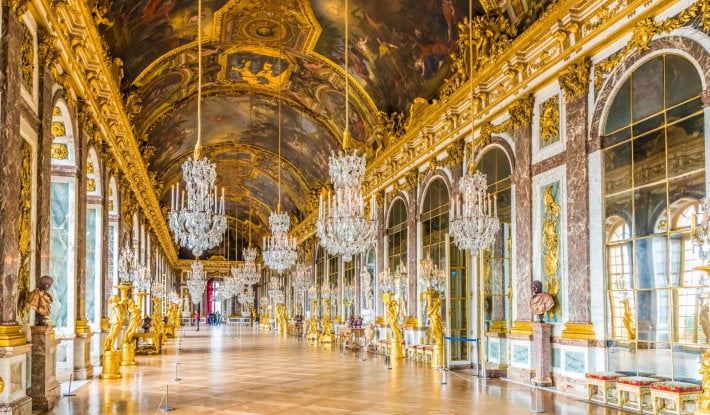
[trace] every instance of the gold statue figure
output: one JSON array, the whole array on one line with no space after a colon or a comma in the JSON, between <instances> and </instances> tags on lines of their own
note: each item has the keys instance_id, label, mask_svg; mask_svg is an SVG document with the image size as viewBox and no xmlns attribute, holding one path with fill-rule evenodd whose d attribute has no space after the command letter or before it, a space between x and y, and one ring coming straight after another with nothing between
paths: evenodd
<instances>
[{"instance_id":1,"label":"gold statue figure","mask_svg":"<svg viewBox=\"0 0 710 415\"><path fill-rule=\"evenodd\" d=\"M386 308L386 320L392 331L392 338L390 344L391 349L390 357L395 359L403 357L402 349L403 331L398 321L399 311L399 304L392 293L384 293L383 298Z\"/></svg>"},{"instance_id":2,"label":"gold statue figure","mask_svg":"<svg viewBox=\"0 0 710 415\"><path fill-rule=\"evenodd\" d=\"M441 298L439 294L436 290L430 288L426 291L427 305L427 315L429 319L430 328L430 332L432 340L434 354L433 358L432 367L437 368L443 365L443 336L444 338L443 324L441 316Z\"/></svg>"},{"instance_id":3,"label":"gold statue figure","mask_svg":"<svg viewBox=\"0 0 710 415\"><path fill-rule=\"evenodd\" d=\"M633 326L632 314L631 311L629 301L628 299L622 299L621 302L624 308L623 323L627 331L628 336L629 340L634 340L636 337L636 332Z\"/></svg>"},{"instance_id":4,"label":"gold statue figure","mask_svg":"<svg viewBox=\"0 0 710 415\"><path fill-rule=\"evenodd\" d=\"M125 331L122 339L122 343L130 343L142 321L141 308L133 299L129 299L128 303L126 308L130 311L130 314L127 327Z\"/></svg>"},{"instance_id":5,"label":"gold statue figure","mask_svg":"<svg viewBox=\"0 0 710 415\"><path fill-rule=\"evenodd\" d=\"M118 295L114 295L109 298L109 306L111 309L111 326L109 332L103 342L103 352L114 350L115 343L123 325L126 309L126 304L121 301Z\"/></svg>"},{"instance_id":6,"label":"gold statue figure","mask_svg":"<svg viewBox=\"0 0 710 415\"><path fill-rule=\"evenodd\" d=\"M51 322L47 325L51 309L51 304L53 303L53 299L49 292L50 288L53 283L53 279L49 276L43 275L38 282L37 288L30 293L25 303L35 311L36 325L39 326L51 325Z\"/></svg>"}]
</instances>

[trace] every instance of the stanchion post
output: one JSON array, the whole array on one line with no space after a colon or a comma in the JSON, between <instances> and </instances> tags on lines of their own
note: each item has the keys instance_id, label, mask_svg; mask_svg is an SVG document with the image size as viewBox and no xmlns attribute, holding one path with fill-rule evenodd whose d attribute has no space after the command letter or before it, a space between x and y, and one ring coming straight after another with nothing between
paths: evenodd
<instances>
[{"instance_id":1,"label":"stanchion post","mask_svg":"<svg viewBox=\"0 0 710 415\"><path fill-rule=\"evenodd\" d=\"M163 412L167 412L175 410L177 408L171 407L168 404L168 386L166 383L165 394L165 403L163 407L160 407L160 411Z\"/></svg>"},{"instance_id":2,"label":"stanchion post","mask_svg":"<svg viewBox=\"0 0 710 415\"><path fill-rule=\"evenodd\" d=\"M75 396L75 392L74 394L71 389L73 377L73 374L70 374L68 389L67 393L64 393L63 396L72 397L70 396Z\"/></svg>"}]
</instances>

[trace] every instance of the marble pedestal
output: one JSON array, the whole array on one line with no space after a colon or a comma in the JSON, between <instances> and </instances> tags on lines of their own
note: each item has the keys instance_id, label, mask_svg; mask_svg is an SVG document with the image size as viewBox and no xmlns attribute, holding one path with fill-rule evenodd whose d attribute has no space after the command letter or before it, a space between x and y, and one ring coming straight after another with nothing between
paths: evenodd
<instances>
[{"instance_id":1,"label":"marble pedestal","mask_svg":"<svg viewBox=\"0 0 710 415\"><path fill-rule=\"evenodd\" d=\"M56 378L56 349L58 342L55 338L54 334L54 330L52 326L31 326L32 340L31 352L32 360L32 366L31 370L32 382L30 389L30 396L32 400L32 409L46 411L52 409L58 401L60 397L60 385Z\"/></svg>"},{"instance_id":2,"label":"marble pedestal","mask_svg":"<svg viewBox=\"0 0 710 415\"><path fill-rule=\"evenodd\" d=\"M552 386L553 384L551 377L551 324L543 323L532 323L533 333L533 366L535 370L535 376L532 380L532 383L538 386Z\"/></svg>"},{"instance_id":3,"label":"marble pedestal","mask_svg":"<svg viewBox=\"0 0 710 415\"><path fill-rule=\"evenodd\" d=\"M27 342L25 336L21 331L21 327L16 325L10 326L0 326L0 339L4 343L0 348L0 414L24 415L32 413L32 399L27 395L28 387L28 358L31 353L32 345Z\"/></svg>"},{"instance_id":4,"label":"marble pedestal","mask_svg":"<svg viewBox=\"0 0 710 415\"><path fill-rule=\"evenodd\" d=\"M91 362L91 341L92 333L88 332L89 333L77 333L77 337L73 341L74 354L73 355L73 378L76 380L85 380L91 378L93 375L93 366Z\"/></svg>"}]
</instances>

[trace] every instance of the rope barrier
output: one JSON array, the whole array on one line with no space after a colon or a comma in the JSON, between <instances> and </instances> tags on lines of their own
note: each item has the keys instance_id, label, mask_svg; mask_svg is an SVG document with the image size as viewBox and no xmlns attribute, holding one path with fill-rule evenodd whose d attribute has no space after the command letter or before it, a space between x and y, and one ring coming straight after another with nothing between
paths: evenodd
<instances>
[{"instance_id":1,"label":"rope barrier","mask_svg":"<svg viewBox=\"0 0 710 415\"><path fill-rule=\"evenodd\" d=\"M455 341L470 342L476 342L479 340L476 338L468 338L454 337L444 336L444 339L447 340Z\"/></svg>"}]
</instances>

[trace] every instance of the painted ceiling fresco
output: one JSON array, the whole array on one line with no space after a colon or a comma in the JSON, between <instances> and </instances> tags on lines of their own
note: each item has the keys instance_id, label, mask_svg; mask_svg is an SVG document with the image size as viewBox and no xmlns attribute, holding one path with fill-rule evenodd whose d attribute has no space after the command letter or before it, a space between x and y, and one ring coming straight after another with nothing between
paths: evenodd
<instances>
[{"instance_id":1,"label":"painted ceiling fresco","mask_svg":"<svg viewBox=\"0 0 710 415\"><path fill-rule=\"evenodd\" d=\"M157 197L168 206L169 186L181 180L181 163L191 154L196 142L198 61L203 67L202 88L203 150L216 162L220 184L226 188L227 209L230 216L235 209L240 223L246 223L249 209L253 212L253 227L267 230L268 216L277 203L280 176L283 208L295 218L304 217L311 192L328 181L328 157L340 148L346 121L355 147L364 149L385 114L408 111L415 97L431 98L446 79L458 35L458 22L469 15L469 0L348 0L348 71L344 71L345 0L202 0L202 56L197 57L198 0L101 0L102 16L96 21L113 62L113 74L126 99L126 111L133 121L135 134L144 149L155 148L145 153L149 167L165 190ZM527 0L528 8L535 11L516 24L523 30L549 0ZM474 15L484 14L480 0L472 0ZM278 155L279 124L281 128L281 159ZM346 97L346 76L351 89ZM351 112L345 115L346 98ZM179 256L190 257L182 250Z\"/></svg>"}]
</instances>

